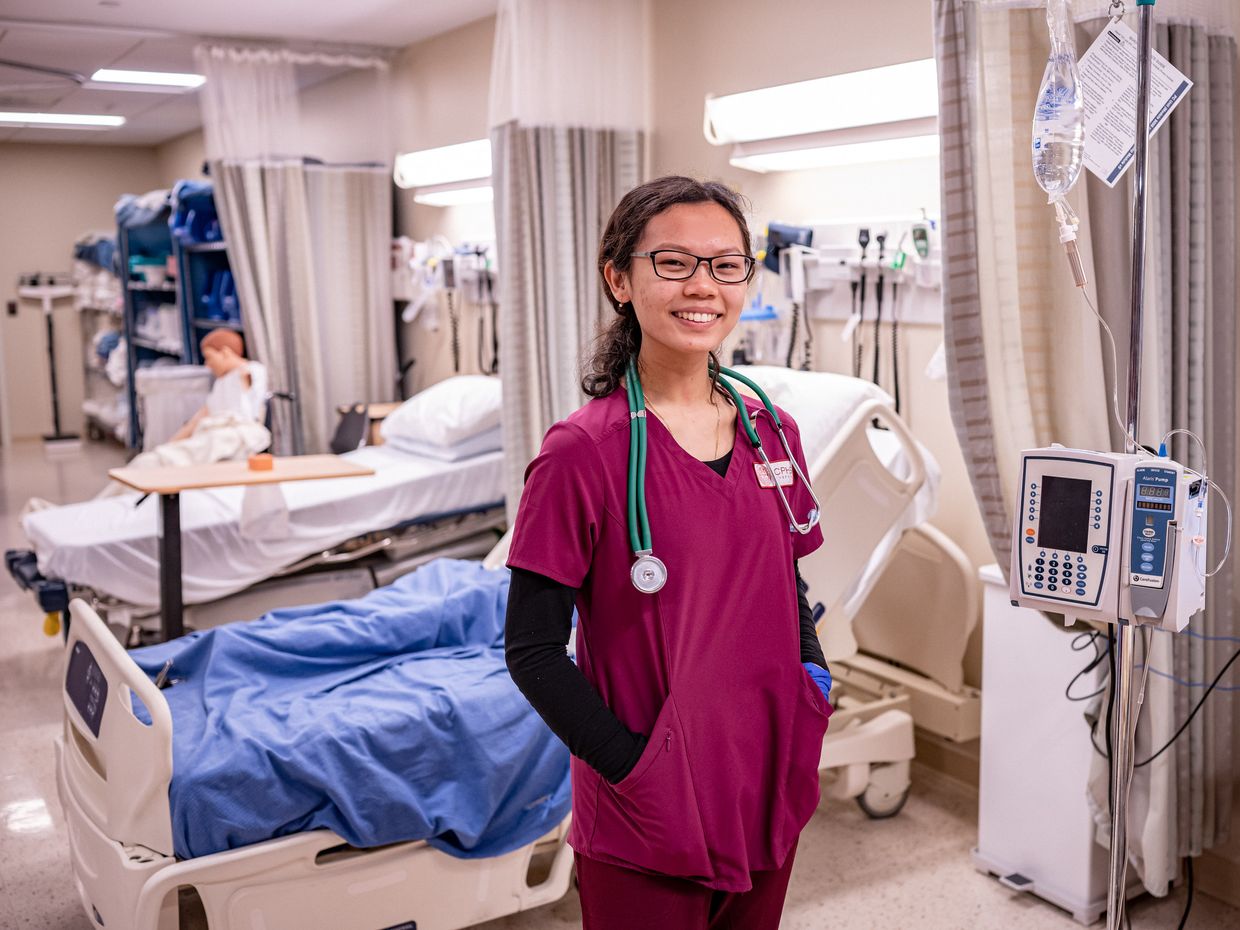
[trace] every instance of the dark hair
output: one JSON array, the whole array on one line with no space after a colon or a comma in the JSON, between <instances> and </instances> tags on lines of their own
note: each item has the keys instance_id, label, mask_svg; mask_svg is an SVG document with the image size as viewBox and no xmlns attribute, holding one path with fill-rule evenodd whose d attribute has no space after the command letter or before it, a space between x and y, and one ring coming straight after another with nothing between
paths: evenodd
<instances>
[{"instance_id":1,"label":"dark hair","mask_svg":"<svg viewBox=\"0 0 1240 930\"><path fill-rule=\"evenodd\" d=\"M671 175L658 178L638 186L625 195L612 213L600 242L597 264L604 295L617 314L617 318L597 336L592 354L583 366L582 390L591 397L605 396L620 387L629 359L636 356L641 346L641 331L632 303L622 304L615 298L604 276L604 269L609 261L619 271L628 272L632 264L632 253L651 219L674 205L713 202L724 208L737 221L745 254L751 254L749 229L744 212L745 201L739 194L721 183ZM712 351L711 358L717 370L718 362Z\"/></svg>"}]
</instances>

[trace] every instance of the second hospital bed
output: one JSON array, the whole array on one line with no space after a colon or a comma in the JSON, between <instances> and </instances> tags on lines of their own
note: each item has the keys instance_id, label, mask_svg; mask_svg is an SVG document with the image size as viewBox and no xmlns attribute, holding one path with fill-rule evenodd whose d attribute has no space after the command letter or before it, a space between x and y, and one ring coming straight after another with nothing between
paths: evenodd
<instances>
[{"instance_id":1,"label":"second hospital bed","mask_svg":"<svg viewBox=\"0 0 1240 930\"><path fill-rule=\"evenodd\" d=\"M481 558L492 547L503 523L502 452L490 452L457 461L445 461L380 445L346 453L343 457L375 470L374 476L289 483L255 492L236 487L184 492L181 496L182 583L188 623L198 629L225 620L254 617L276 607L360 595L425 561L428 555ZM29 513L21 521L43 579L55 579L70 595L89 599L113 626L122 631L156 612L159 601L158 499L127 493Z\"/></svg>"}]
</instances>

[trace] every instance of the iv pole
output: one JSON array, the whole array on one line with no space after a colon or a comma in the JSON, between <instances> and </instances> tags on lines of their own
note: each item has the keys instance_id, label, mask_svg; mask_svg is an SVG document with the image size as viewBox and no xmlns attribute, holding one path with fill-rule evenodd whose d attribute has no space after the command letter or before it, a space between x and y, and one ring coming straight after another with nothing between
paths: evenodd
<instances>
[{"instance_id":1,"label":"iv pole","mask_svg":"<svg viewBox=\"0 0 1240 930\"><path fill-rule=\"evenodd\" d=\"M1150 78L1154 0L1136 0L1139 11L1138 84L1136 121L1131 299L1130 353L1128 379L1126 453L1135 454L1140 398L1145 277ZM1134 768L1134 723L1133 690L1135 658L1136 626L1132 621L1119 618L1116 693L1117 708L1112 766L1112 815L1107 919L1108 930L1121 930L1126 902L1127 872L1127 825L1129 790Z\"/></svg>"}]
</instances>

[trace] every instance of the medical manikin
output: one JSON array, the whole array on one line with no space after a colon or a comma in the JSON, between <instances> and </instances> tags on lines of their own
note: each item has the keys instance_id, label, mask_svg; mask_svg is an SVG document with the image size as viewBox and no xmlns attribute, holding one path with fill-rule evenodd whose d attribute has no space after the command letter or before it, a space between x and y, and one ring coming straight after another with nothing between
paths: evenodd
<instances>
[{"instance_id":1,"label":"medical manikin","mask_svg":"<svg viewBox=\"0 0 1240 930\"><path fill-rule=\"evenodd\" d=\"M270 433L263 424L266 408L267 377L264 366L245 357L243 340L237 332L218 328L205 335L200 346L205 364L215 378L205 404L166 442L134 458L127 467L183 466L244 459L267 448L271 441Z\"/></svg>"},{"instance_id":2,"label":"medical manikin","mask_svg":"<svg viewBox=\"0 0 1240 930\"><path fill-rule=\"evenodd\" d=\"M245 358L242 336L232 330L216 329L207 334L200 343L204 361L214 377L214 382L204 405L167 441L137 456L128 463L128 468L148 468L166 466L183 466L242 460L269 447L272 435L263 424L266 410L267 376L263 364ZM107 497L126 492L128 488L116 482L109 482L96 497ZM34 497L25 506L24 513L57 505Z\"/></svg>"}]
</instances>

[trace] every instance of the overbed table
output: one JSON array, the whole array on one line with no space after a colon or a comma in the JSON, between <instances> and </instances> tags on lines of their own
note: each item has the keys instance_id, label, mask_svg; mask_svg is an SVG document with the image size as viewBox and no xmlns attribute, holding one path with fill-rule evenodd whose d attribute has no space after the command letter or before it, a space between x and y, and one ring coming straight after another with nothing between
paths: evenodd
<instances>
[{"instance_id":1,"label":"overbed table","mask_svg":"<svg viewBox=\"0 0 1240 930\"><path fill-rule=\"evenodd\" d=\"M215 464L134 469L127 467L111 469L108 473L110 478L146 494L157 494L160 500L159 521L160 594L161 634L164 641L183 636L182 562L179 499L181 491L229 486L259 485L295 481L374 475L373 469L355 464L333 454L275 457L271 471L251 470L246 462L220 462Z\"/></svg>"}]
</instances>

